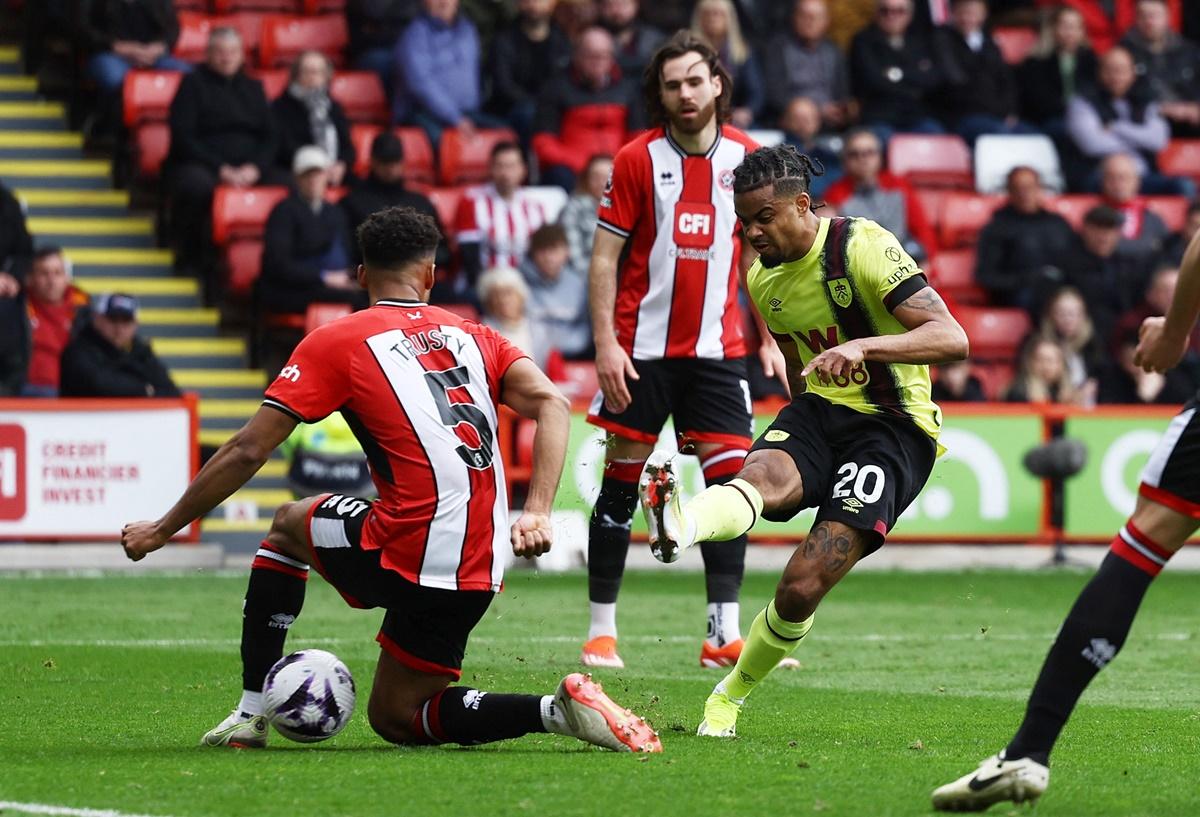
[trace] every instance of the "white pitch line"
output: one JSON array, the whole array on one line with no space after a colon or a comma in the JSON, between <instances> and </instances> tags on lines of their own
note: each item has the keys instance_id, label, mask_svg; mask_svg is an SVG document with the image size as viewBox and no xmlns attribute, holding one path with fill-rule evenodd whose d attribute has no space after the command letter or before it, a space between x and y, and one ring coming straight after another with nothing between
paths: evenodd
<instances>
[{"instance_id":1,"label":"white pitch line","mask_svg":"<svg viewBox=\"0 0 1200 817\"><path fill-rule=\"evenodd\" d=\"M151 817L148 815L142 815L108 809L76 808L49 804L6 801L0 800L0 812L11 811L28 814L47 815L52 815L64 817ZM165 817L165 815L158 815L154 817Z\"/></svg>"}]
</instances>

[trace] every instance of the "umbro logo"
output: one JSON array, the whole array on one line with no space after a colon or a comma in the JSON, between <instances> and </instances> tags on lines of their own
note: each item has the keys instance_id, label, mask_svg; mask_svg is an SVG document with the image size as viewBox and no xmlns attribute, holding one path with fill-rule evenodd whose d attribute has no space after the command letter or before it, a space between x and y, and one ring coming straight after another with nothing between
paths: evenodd
<instances>
[{"instance_id":1,"label":"umbro logo","mask_svg":"<svg viewBox=\"0 0 1200 817\"><path fill-rule=\"evenodd\" d=\"M772 312L779 312L782 310L782 306L783 302L778 298L772 298L769 302L769 307Z\"/></svg>"},{"instance_id":2,"label":"umbro logo","mask_svg":"<svg viewBox=\"0 0 1200 817\"><path fill-rule=\"evenodd\" d=\"M857 514L864 505L860 500L850 497L842 500L843 504L843 510L849 512Z\"/></svg>"},{"instance_id":3,"label":"umbro logo","mask_svg":"<svg viewBox=\"0 0 1200 817\"><path fill-rule=\"evenodd\" d=\"M300 378L301 372L298 366L293 364L287 366L280 371L278 378L286 379L296 383Z\"/></svg>"}]
</instances>

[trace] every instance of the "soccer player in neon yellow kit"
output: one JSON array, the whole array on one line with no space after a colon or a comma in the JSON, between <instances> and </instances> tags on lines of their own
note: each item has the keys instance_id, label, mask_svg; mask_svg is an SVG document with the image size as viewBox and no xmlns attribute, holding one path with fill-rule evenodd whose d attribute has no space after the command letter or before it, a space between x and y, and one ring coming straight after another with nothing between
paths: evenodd
<instances>
[{"instance_id":1,"label":"soccer player in neon yellow kit","mask_svg":"<svg viewBox=\"0 0 1200 817\"><path fill-rule=\"evenodd\" d=\"M660 560L671 562L695 542L728 540L747 532L760 517L785 521L805 507L818 507L815 524L786 567L774 598L756 618L737 664L708 697L698 735L732 736L744 697L807 635L820 600L859 560L881 546L887 532L925 484L936 457L941 413L930 397L929 365L965 358L967 336L894 236L869 219L817 217L808 191L815 164L790 145L754 150L734 171L735 208L745 236L760 256L748 272L748 292L785 355L792 401L753 446L738 477L725 485L709 487L684 505L670 455L659 451L648 460L639 483L640 499L649 524L651 549Z\"/></svg>"}]
</instances>

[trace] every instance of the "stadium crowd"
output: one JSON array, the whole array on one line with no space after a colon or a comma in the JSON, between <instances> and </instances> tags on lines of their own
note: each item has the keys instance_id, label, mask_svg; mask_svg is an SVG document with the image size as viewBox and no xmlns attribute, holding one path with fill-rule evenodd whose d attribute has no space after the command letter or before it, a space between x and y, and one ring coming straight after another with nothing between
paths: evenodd
<instances>
[{"instance_id":1,"label":"stadium crowd","mask_svg":"<svg viewBox=\"0 0 1200 817\"><path fill-rule=\"evenodd\" d=\"M433 298L489 323L551 369L592 356L586 275L597 210L616 150L645 123L640 77L647 60L671 30L688 27L715 46L735 80L733 123L764 142L788 141L821 161L826 173L812 187L826 214L870 217L896 234L956 310L986 319L1002 313L1013 335L938 373L938 400L1004 399L1075 404L1182 402L1200 386L1200 341L1184 366L1163 377L1134 368L1130 355L1142 317L1162 313L1170 298L1182 249L1200 226L1194 177L1169 173L1161 158L1200 133L1200 4L1169 0L1072 0L1060 5L1031 0L699 0L344 0L177 0L92 0L87 14L68 15L78 2L27 3L31 37L58 24L73 32L83 87L95 89L89 136L135 154L129 181L154 195L179 272L201 278L210 304L252 303L255 317L302 316L313 303L366 304L353 275L358 260L353 231L372 212L389 205L411 205L436 217L446 237ZM0 393L67 394L65 347L136 317L136 304L115 296L87 315L86 297L65 276L47 285L45 268L62 253L34 246L13 195L0 188ZM163 111L170 147L148 163L130 78L149 70L171 71L177 87ZM264 187L273 190L250 260L231 254L217 233L227 197ZM289 51L257 30L268 11L314 12L318 24ZM973 150L976 176L938 163ZM999 166L997 195L980 172ZM349 91L336 88L341 75L358 77ZM756 397L772 390L760 376Z\"/></svg>"}]
</instances>

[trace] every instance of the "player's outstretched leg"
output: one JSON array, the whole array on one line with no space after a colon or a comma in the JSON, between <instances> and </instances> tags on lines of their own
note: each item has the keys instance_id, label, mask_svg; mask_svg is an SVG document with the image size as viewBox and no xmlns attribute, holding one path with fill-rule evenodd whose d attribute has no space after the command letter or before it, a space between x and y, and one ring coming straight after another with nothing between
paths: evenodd
<instances>
[{"instance_id":1,"label":"player's outstretched leg","mask_svg":"<svg viewBox=\"0 0 1200 817\"><path fill-rule=\"evenodd\" d=\"M371 727L387 741L404 744L434 744L451 743L470 746L539 733L562 734L615 751L640 752L662 752L662 747L657 735L645 720L616 704L589 675L574 673L565 677L554 695L505 694L449 685L451 676L430 674L407 667L385 652L380 658L368 711Z\"/></svg>"},{"instance_id":2,"label":"player's outstretched leg","mask_svg":"<svg viewBox=\"0 0 1200 817\"><path fill-rule=\"evenodd\" d=\"M704 717L698 728L699 736L730 737L736 733L736 722L746 698L761 681L797 648L812 626L816 608L824 596L854 565L866 550L866 537L874 535L831 520L818 521L791 558L777 587L775 599L756 617L737 663L728 675L718 683L705 703Z\"/></svg>"},{"instance_id":3,"label":"player's outstretched leg","mask_svg":"<svg viewBox=\"0 0 1200 817\"><path fill-rule=\"evenodd\" d=\"M1133 516L1116 537L1096 574L1080 593L1047 656L1029 700L1025 717L1016 735L1004 750L983 762L977 770L935 790L932 796L934 808L950 811L978 811L1002 801L1024 802L1038 799L1049 783L1049 754L1087 684L1120 652L1145 592L1171 556L1194 531L1196 521L1142 498Z\"/></svg>"},{"instance_id":4,"label":"player's outstretched leg","mask_svg":"<svg viewBox=\"0 0 1200 817\"><path fill-rule=\"evenodd\" d=\"M288 630L301 611L309 569L306 559L305 530L308 509L319 497L284 504L276 512L271 529L254 557L244 602L241 647L243 693L237 707L220 723L203 736L202 745L259 748L266 745L268 730L262 707L262 687L269 668L282 657Z\"/></svg>"},{"instance_id":5,"label":"player's outstretched leg","mask_svg":"<svg viewBox=\"0 0 1200 817\"><path fill-rule=\"evenodd\" d=\"M610 437L610 447L600 491L589 525L588 584L590 619L588 638L580 652L583 666L620 668L625 665L617 650L616 608L629 545L631 521L637 498L637 479L646 458L642 448L649 449L648 445Z\"/></svg>"}]
</instances>

